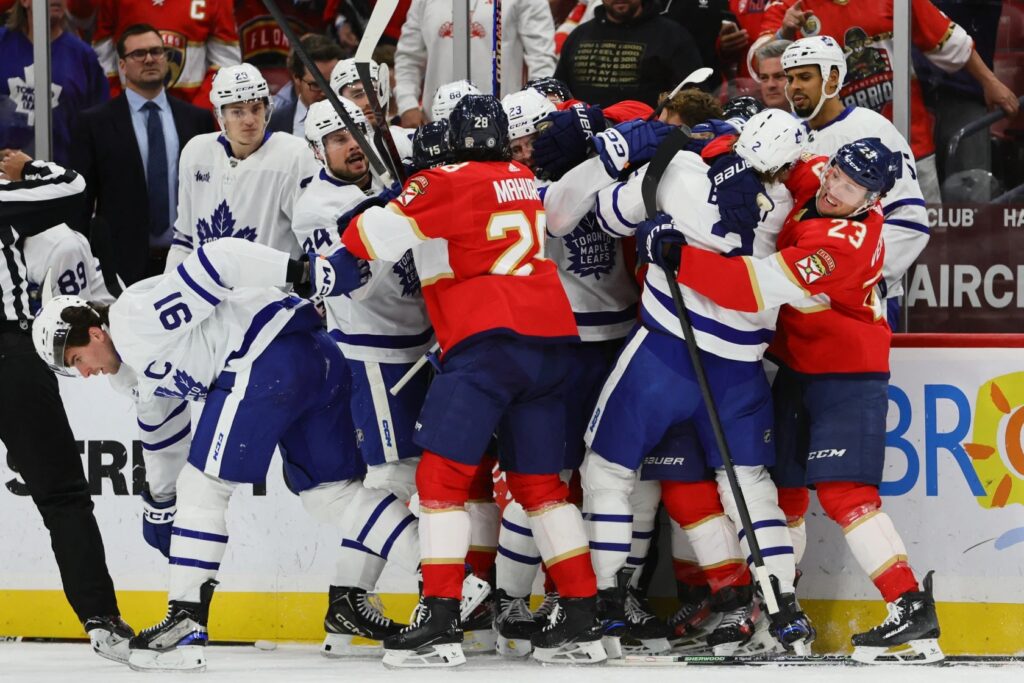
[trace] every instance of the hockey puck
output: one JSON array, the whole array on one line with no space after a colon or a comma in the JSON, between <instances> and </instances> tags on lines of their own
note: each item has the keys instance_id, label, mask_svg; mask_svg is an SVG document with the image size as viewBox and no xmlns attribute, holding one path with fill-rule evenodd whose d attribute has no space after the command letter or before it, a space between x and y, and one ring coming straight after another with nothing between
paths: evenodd
<instances>
[{"instance_id":1,"label":"hockey puck","mask_svg":"<svg viewBox=\"0 0 1024 683\"><path fill-rule=\"evenodd\" d=\"M277 648L277 643L273 641L267 640L256 640L254 643L254 648L267 651L274 650Z\"/></svg>"}]
</instances>

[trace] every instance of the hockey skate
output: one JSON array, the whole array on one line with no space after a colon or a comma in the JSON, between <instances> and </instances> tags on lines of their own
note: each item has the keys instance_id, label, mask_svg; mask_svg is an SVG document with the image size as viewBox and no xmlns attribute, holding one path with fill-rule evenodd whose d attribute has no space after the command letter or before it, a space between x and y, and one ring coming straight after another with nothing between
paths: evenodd
<instances>
[{"instance_id":1,"label":"hockey skate","mask_svg":"<svg viewBox=\"0 0 1024 683\"><path fill-rule=\"evenodd\" d=\"M485 599L473 610L467 618L462 618L462 622L464 634L463 651L468 654L478 654L496 651L498 635L494 627L495 617L495 601L493 595L487 595ZM490 589L488 585L488 594Z\"/></svg>"},{"instance_id":2,"label":"hockey skate","mask_svg":"<svg viewBox=\"0 0 1024 683\"><path fill-rule=\"evenodd\" d=\"M864 663L897 663L912 664L933 663L945 659L938 643L940 632L932 591L932 571L923 580L923 590L919 592L906 592L895 601L887 605L888 615L880 625L864 633L854 635L852 641L855 649L851 657L856 661Z\"/></svg>"},{"instance_id":3,"label":"hockey skate","mask_svg":"<svg viewBox=\"0 0 1024 683\"><path fill-rule=\"evenodd\" d=\"M106 617L92 617L85 620L83 626L89 637L94 652L100 656L121 663L128 663L129 641L135 634L131 627L119 616L108 616Z\"/></svg>"},{"instance_id":4,"label":"hockey skate","mask_svg":"<svg viewBox=\"0 0 1024 683\"><path fill-rule=\"evenodd\" d=\"M754 591L751 585L737 587L731 586L724 588L714 595L712 599L714 610L722 614L721 623L707 636L707 642L716 656L760 654L781 649L770 632L759 603L754 597Z\"/></svg>"},{"instance_id":5,"label":"hockey skate","mask_svg":"<svg viewBox=\"0 0 1024 683\"><path fill-rule=\"evenodd\" d=\"M801 610L795 595L791 593L780 594L778 600L779 612L769 616L770 630L774 638L785 648L800 656L809 656L811 652L811 644L816 636L816 632L808 617Z\"/></svg>"},{"instance_id":6,"label":"hockey skate","mask_svg":"<svg viewBox=\"0 0 1024 683\"><path fill-rule=\"evenodd\" d=\"M544 595L541 603L533 613L533 619L540 629L547 625L558 601L559 597L557 592L549 592Z\"/></svg>"},{"instance_id":7,"label":"hockey skate","mask_svg":"<svg viewBox=\"0 0 1024 683\"><path fill-rule=\"evenodd\" d=\"M391 668L419 668L454 667L465 663L466 659L462 648L463 634L459 616L459 601L454 598L432 597L421 597L413 616L412 623L396 635L385 638L383 642L384 653L383 664Z\"/></svg>"},{"instance_id":8,"label":"hockey skate","mask_svg":"<svg viewBox=\"0 0 1024 683\"><path fill-rule=\"evenodd\" d=\"M504 590L498 589L495 598L497 613L494 622L494 626L497 633L497 651L503 656L513 658L528 656L533 649L529 638L542 627L542 624L536 623L529 609L526 598L516 598L508 596Z\"/></svg>"},{"instance_id":9,"label":"hockey skate","mask_svg":"<svg viewBox=\"0 0 1024 683\"><path fill-rule=\"evenodd\" d=\"M601 643L602 625L597 616L597 597L577 598L560 597L545 627L531 637L534 658L545 663L578 664L589 664L598 663L607 659L607 655Z\"/></svg>"},{"instance_id":10,"label":"hockey skate","mask_svg":"<svg viewBox=\"0 0 1024 683\"><path fill-rule=\"evenodd\" d=\"M684 654L698 654L704 651L710 651L706 637L717 628L722 619L722 614L712 610L709 587L705 586L692 587L680 582L676 587L681 607L667 620L670 631L670 643L673 653Z\"/></svg>"},{"instance_id":11,"label":"hockey skate","mask_svg":"<svg viewBox=\"0 0 1024 683\"><path fill-rule=\"evenodd\" d=\"M329 604L324 623L326 635L321 648L322 655L332 658L351 656L379 656L384 652L380 641L387 637L398 634L405 625L396 623L384 615L379 597L359 588L331 586L329 590Z\"/></svg>"},{"instance_id":12,"label":"hockey skate","mask_svg":"<svg viewBox=\"0 0 1024 683\"><path fill-rule=\"evenodd\" d=\"M668 638L670 630L666 623L659 618L653 613L644 597L636 589L628 588L625 603L626 628L624 633L620 636L620 646L624 655L655 655L667 653L671 648Z\"/></svg>"},{"instance_id":13,"label":"hockey skate","mask_svg":"<svg viewBox=\"0 0 1024 683\"><path fill-rule=\"evenodd\" d=\"M138 671L176 671L199 672L206 670L205 647L208 642L207 627L209 608L217 581L209 579L200 587L200 602L170 601L166 618L160 623L141 632L130 640L128 664L131 669Z\"/></svg>"}]
</instances>

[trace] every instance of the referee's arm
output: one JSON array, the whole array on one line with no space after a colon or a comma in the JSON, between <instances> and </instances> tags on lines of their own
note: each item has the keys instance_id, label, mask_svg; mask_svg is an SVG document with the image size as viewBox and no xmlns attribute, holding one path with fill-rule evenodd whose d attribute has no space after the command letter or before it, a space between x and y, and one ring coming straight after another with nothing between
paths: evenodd
<instances>
[{"instance_id":1,"label":"referee's arm","mask_svg":"<svg viewBox=\"0 0 1024 683\"><path fill-rule=\"evenodd\" d=\"M72 228L79 229L76 218L83 215L86 185L83 177L78 173L51 162L32 160L25 164L20 180L0 180L0 225L13 225L23 238L35 235L61 223L68 223Z\"/></svg>"}]
</instances>

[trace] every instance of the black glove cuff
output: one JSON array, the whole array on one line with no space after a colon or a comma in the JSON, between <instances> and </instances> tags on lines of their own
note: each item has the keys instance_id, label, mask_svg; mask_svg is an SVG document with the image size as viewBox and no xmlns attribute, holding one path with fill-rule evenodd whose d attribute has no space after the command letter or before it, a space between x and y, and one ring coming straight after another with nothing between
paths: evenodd
<instances>
[{"instance_id":1,"label":"black glove cuff","mask_svg":"<svg viewBox=\"0 0 1024 683\"><path fill-rule=\"evenodd\" d=\"M300 285L308 282L308 259L305 255L298 259L289 259L286 270L286 281L291 284L296 285Z\"/></svg>"}]
</instances>

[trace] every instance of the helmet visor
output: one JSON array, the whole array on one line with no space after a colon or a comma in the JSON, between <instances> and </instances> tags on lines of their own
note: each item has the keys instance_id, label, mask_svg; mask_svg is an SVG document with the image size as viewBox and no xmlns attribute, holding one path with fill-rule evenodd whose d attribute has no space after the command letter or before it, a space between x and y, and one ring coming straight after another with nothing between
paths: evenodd
<instances>
[{"instance_id":1,"label":"helmet visor","mask_svg":"<svg viewBox=\"0 0 1024 683\"><path fill-rule=\"evenodd\" d=\"M78 370L73 366L66 365L65 358L65 353L68 336L71 330L71 326L61 326L54 332L51 345L52 349L52 361L47 364L54 372L63 376L73 377L77 377L81 376Z\"/></svg>"},{"instance_id":2,"label":"helmet visor","mask_svg":"<svg viewBox=\"0 0 1024 683\"><path fill-rule=\"evenodd\" d=\"M822 192L830 195L838 201L851 206L858 207L870 203L875 194L854 181L835 165L830 165L823 173L821 184Z\"/></svg>"}]
</instances>

